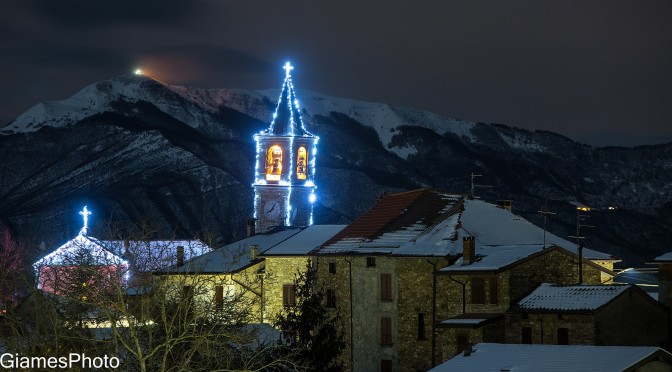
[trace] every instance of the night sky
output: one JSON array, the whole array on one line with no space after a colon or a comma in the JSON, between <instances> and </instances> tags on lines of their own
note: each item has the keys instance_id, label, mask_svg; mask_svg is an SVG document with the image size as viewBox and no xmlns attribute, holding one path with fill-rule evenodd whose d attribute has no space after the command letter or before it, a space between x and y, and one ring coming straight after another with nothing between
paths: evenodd
<instances>
[{"instance_id":1,"label":"night sky","mask_svg":"<svg viewBox=\"0 0 672 372\"><path fill-rule=\"evenodd\" d=\"M672 142L672 4L669 0L517 1L341 1L89 0L4 0L0 16L0 126L8 123L31 106L42 101L64 99L89 84L131 72L137 67L164 82L202 87L263 89L280 87L284 73L281 67L287 59L294 63L294 81L298 89L308 89L330 95L430 110L444 115L467 120L499 123L530 129L551 130L592 145L634 145Z\"/></svg>"}]
</instances>

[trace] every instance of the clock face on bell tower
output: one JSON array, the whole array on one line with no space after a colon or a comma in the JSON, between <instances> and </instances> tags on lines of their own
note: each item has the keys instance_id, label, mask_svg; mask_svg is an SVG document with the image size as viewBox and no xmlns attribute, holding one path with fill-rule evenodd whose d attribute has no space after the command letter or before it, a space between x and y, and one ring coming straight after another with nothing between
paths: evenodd
<instances>
[{"instance_id":1,"label":"clock face on bell tower","mask_svg":"<svg viewBox=\"0 0 672 372\"><path fill-rule=\"evenodd\" d=\"M269 128L255 135L256 149L255 179L253 185L255 194L254 201L254 215L257 231L263 232L277 226L308 226L313 224L313 204L317 198L315 193L316 187L314 182L316 147L319 138L306 130L303 123L298 101L295 94L291 74L292 66L287 62L284 67L286 74L281 93Z\"/></svg>"}]
</instances>

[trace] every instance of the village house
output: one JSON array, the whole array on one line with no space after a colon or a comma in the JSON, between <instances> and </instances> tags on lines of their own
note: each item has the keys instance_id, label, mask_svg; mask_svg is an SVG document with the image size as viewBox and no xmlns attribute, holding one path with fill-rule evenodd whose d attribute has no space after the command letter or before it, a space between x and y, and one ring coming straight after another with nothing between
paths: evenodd
<instances>
[{"instance_id":1,"label":"village house","mask_svg":"<svg viewBox=\"0 0 672 372\"><path fill-rule=\"evenodd\" d=\"M465 349L470 344L481 342L505 342L504 313L514 304L542 283L548 281L559 284L576 284L578 276L578 255L555 245L476 246L474 237L463 237L463 256L452 265L439 270L443 290L448 295L444 297L446 302L440 306L440 332L442 361L449 358ZM583 280L588 283L600 284L604 275L613 276L611 271L589 260L583 260Z\"/></svg>"},{"instance_id":2,"label":"village house","mask_svg":"<svg viewBox=\"0 0 672 372\"><path fill-rule=\"evenodd\" d=\"M274 246L283 241L301 232L302 228L286 228L253 235L189 260L177 264L154 273L161 279L162 284L168 286L179 287L179 293L201 309L196 311L218 311L226 308L227 301L235 301L237 306L249 310L249 323L261 323L268 320L264 315L264 300L265 260L259 256L259 252Z\"/></svg>"},{"instance_id":3,"label":"village house","mask_svg":"<svg viewBox=\"0 0 672 372\"><path fill-rule=\"evenodd\" d=\"M657 257L652 261L647 263L657 266L658 271L658 301L668 307L672 307L672 251Z\"/></svg>"},{"instance_id":4,"label":"village house","mask_svg":"<svg viewBox=\"0 0 672 372\"><path fill-rule=\"evenodd\" d=\"M510 309L506 315L506 342L528 344L588 345L661 346L669 341L670 334L669 309L662 305L637 286L629 285L564 285L544 283Z\"/></svg>"}]
</instances>

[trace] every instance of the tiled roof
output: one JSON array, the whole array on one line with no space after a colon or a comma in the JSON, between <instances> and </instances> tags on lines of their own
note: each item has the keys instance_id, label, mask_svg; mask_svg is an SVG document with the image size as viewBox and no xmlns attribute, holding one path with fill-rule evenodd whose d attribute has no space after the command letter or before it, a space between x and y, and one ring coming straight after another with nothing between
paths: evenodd
<instances>
[{"instance_id":1,"label":"tiled roof","mask_svg":"<svg viewBox=\"0 0 672 372\"><path fill-rule=\"evenodd\" d=\"M261 251L261 256L290 255L306 255L321 245L326 241L342 230L347 225L313 225L306 228L292 236L265 250Z\"/></svg>"},{"instance_id":2,"label":"tiled roof","mask_svg":"<svg viewBox=\"0 0 672 372\"><path fill-rule=\"evenodd\" d=\"M458 212L462 196L440 193L426 188L412 191L389 195L378 201L374 206L329 240L317 252L328 254L351 252L373 254L388 254L404 246L409 254L418 255L428 254L434 256L433 247L427 246L418 250L417 245L424 235L433 230L450 216ZM450 237L454 238L453 231L458 220L454 219L451 226L443 226L451 230Z\"/></svg>"},{"instance_id":3,"label":"tiled roof","mask_svg":"<svg viewBox=\"0 0 672 372\"><path fill-rule=\"evenodd\" d=\"M529 295L518 302L517 307L523 310L564 311L593 311L598 309L605 305L632 287L628 285L579 285L565 286L543 283Z\"/></svg>"},{"instance_id":4,"label":"tiled roof","mask_svg":"<svg viewBox=\"0 0 672 372\"><path fill-rule=\"evenodd\" d=\"M625 371L643 361L654 360L660 357L669 365L672 358L672 354L656 347L602 346L574 345L506 344L481 343L473 346L471 355L467 356L460 354L432 369L431 372L458 371L464 372L487 371L537 372L561 371L566 372L604 371Z\"/></svg>"},{"instance_id":5,"label":"tiled roof","mask_svg":"<svg viewBox=\"0 0 672 372\"><path fill-rule=\"evenodd\" d=\"M195 273L227 273L236 272L258 261L250 259L250 245L257 245L260 252L272 247L298 233L303 229L299 228L288 228L277 231L255 235L248 237L187 261L181 267L171 266L158 274Z\"/></svg>"}]
</instances>

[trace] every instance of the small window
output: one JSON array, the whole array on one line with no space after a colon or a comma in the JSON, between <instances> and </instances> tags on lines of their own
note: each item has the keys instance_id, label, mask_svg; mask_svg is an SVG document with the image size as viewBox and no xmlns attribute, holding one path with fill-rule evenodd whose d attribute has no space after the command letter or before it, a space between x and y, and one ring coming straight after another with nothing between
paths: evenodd
<instances>
[{"instance_id":1,"label":"small window","mask_svg":"<svg viewBox=\"0 0 672 372\"><path fill-rule=\"evenodd\" d=\"M215 287L215 307L218 311L219 310L223 309L224 299L223 292L224 294L223 287L224 286L219 285Z\"/></svg>"},{"instance_id":2,"label":"small window","mask_svg":"<svg viewBox=\"0 0 672 372\"><path fill-rule=\"evenodd\" d=\"M558 328L557 331L557 344L560 345L569 345L569 329L567 328Z\"/></svg>"},{"instance_id":3,"label":"small window","mask_svg":"<svg viewBox=\"0 0 672 372\"><path fill-rule=\"evenodd\" d=\"M485 279L481 278L471 278L471 304L485 304Z\"/></svg>"},{"instance_id":4,"label":"small window","mask_svg":"<svg viewBox=\"0 0 672 372\"><path fill-rule=\"evenodd\" d=\"M386 346L392 345L392 322L391 317L382 317L380 318L381 328L381 345Z\"/></svg>"},{"instance_id":5,"label":"small window","mask_svg":"<svg viewBox=\"0 0 672 372\"><path fill-rule=\"evenodd\" d=\"M522 313L521 316L521 318L525 320L528 319L529 319L529 315L526 313Z\"/></svg>"},{"instance_id":6,"label":"small window","mask_svg":"<svg viewBox=\"0 0 672 372\"><path fill-rule=\"evenodd\" d=\"M328 269L329 273L334 274L336 273L336 263L334 262L329 262L328 267Z\"/></svg>"},{"instance_id":7,"label":"small window","mask_svg":"<svg viewBox=\"0 0 672 372\"><path fill-rule=\"evenodd\" d=\"M295 306L295 296L294 285L290 284L287 284L283 285L283 305L286 306Z\"/></svg>"},{"instance_id":8,"label":"small window","mask_svg":"<svg viewBox=\"0 0 672 372\"><path fill-rule=\"evenodd\" d=\"M418 313L418 329L417 336L418 340L425 340L426 338L425 325L425 313Z\"/></svg>"},{"instance_id":9,"label":"small window","mask_svg":"<svg viewBox=\"0 0 672 372\"><path fill-rule=\"evenodd\" d=\"M531 344L532 342L532 328L530 327L522 327L521 332L521 343L524 344Z\"/></svg>"},{"instance_id":10,"label":"small window","mask_svg":"<svg viewBox=\"0 0 672 372\"><path fill-rule=\"evenodd\" d=\"M489 281L489 303L492 304L498 304L498 282L496 276L495 278L491 278Z\"/></svg>"},{"instance_id":11,"label":"small window","mask_svg":"<svg viewBox=\"0 0 672 372\"><path fill-rule=\"evenodd\" d=\"M393 371L392 366L392 360L387 360L383 359L385 360L381 360L381 369L380 367L381 372L391 372Z\"/></svg>"},{"instance_id":12,"label":"small window","mask_svg":"<svg viewBox=\"0 0 672 372\"><path fill-rule=\"evenodd\" d=\"M366 266L369 267L375 267L376 265L376 258L374 257L367 257L366 260Z\"/></svg>"},{"instance_id":13,"label":"small window","mask_svg":"<svg viewBox=\"0 0 672 372\"><path fill-rule=\"evenodd\" d=\"M335 308L336 306L336 301L335 290L329 287L326 291L326 307L329 308Z\"/></svg>"},{"instance_id":14,"label":"small window","mask_svg":"<svg viewBox=\"0 0 672 372\"><path fill-rule=\"evenodd\" d=\"M392 290L392 278L391 274L387 273L380 274L380 297L382 301L390 301L393 299Z\"/></svg>"},{"instance_id":15,"label":"small window","mask_svg":"<svg viewBox=\"0 0 672 372\"><path fill-rule=\"evenodd\" d=\"M562 320L564 319L564 317L562 313L558 313L557 315L557 319Z\"/></svg>"}]
</instances>

